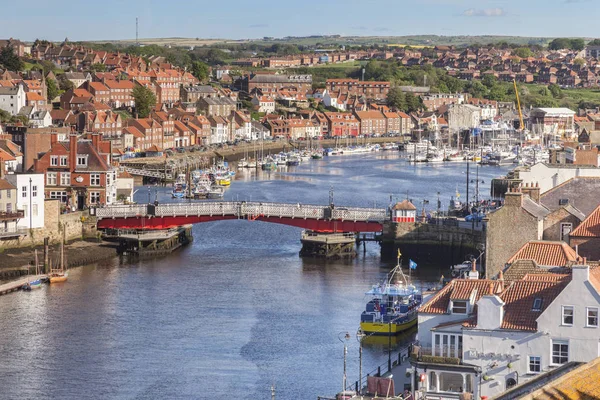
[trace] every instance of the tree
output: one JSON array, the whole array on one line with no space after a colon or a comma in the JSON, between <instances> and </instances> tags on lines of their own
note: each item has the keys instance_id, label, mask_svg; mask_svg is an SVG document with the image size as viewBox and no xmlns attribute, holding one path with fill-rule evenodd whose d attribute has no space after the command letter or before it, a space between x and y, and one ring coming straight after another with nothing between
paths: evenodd
<instances>
[{"instance_id":1,"label":"tree","mask_svg":"<svg viewBox=\"0 0 600 400\"><path fill-rule=\"evenodd\" d=\"M406 97L404 93L398 88L391 88L387 95L387 105L395 108L402 111L405 111L407 106L406 101Z\"/></svg>"},{"instance_id":2,"label":"tree","mask_svg":"<svg viewBox=\"0 0 600 400\"><path fill-rule=\"evenodd\" d=\"M145 118L149 116L152 109L156 104L157 100L153 92L149 89L145 87L140 85L136 85L132 92L133 97L135 102L135 107L137 114L138 118Z\"/></svg>"},{"instance_id":3,"label":"tree","mask_svg":"<svg viewBox=\"0 0 600 400\"><path fill-rule=\"evenodd\" d=\"M22 61L14 51L13 46L5 46L0 52L0 65L2 65L8 70L17 72L23 69L24 65Z\"/></svg>"},{"instance_id":4,"label":"tree","mask_svg":"<svg viewBox=\"0 0 600 400\"><path fill-rule=\"evenodd\" d=\"M406 105L406 109L403 111L410 112L415 112L420 110L423 109L423 106L421 98L416 96L410 92L405 94Z\"/></svg>"},{"instance_id":5,"label":"tree","mask_svg":"<svg viewBox=\"0 0 600 400\"><path fill-rule=\"evenodd\" d=\"M482 80L483 85L490 89L496 85L497 79L493 74L485 74Z\"/></svg>"},{"instance_id":6,"label":"tree","mask_svg":"<svg viewBox=\"0 0 600 400\"><path fill-rule=\"evenodd\" d=\"M192 75L194 75L198 80L203 81L204 81L208 78L209 74L209 67L206 63L199 61L194 61L192 64L191 71Z\"/></svg>"},{"instance_id":7,"label":"tree","mask_svg":"<svg viewBox=\"0 0 600 400\"><path fill-rule=\"evenodd\" d=\"M577 58L572 62L575 64L580 65L584 65L585 63L585 59L581 58Z\"/></svg>"},{"instance_id":8,"label":"tree","mask_svg":"<svg viewBox=\"0 0 600 400\"><path fill-rule=\"evenodd\" d=\"M514 50L513 55L515 55L521 58L527 58L532 56L533 54L530 48L526 47L521 47Z\"/></svg>"},{"instance_id":9,"label":"tree","mask_svg":"<svg viewBox=\"0 0 600 400\"><path fill-rule=\"evenodd\" d=\"M96 63L92 65L91 65L90 69L94 72L105 72L106 70L106 65L105 65L101 63Z\"/></svg>"},{"instance_id":10,"label":"tree","mask_svg":"<svg viewBox=\"0 0 600 400\"><path fill-rule=\"evenodd\" d=\"M549 49L552 50L569 49L577 51L583 50L585 47L585 41L579 38L575 39L563 38L557 38L550 42L548 46Z\"/></svg>"},{"instance_id":11,"label":"tree","mask_svg":"<svg viewBox=\"0 0 600 400\"><path fill-rule=\"evenodd\" d=\"M588 46L600 46L600 39L595 39L591 41L588 44Z\"/></svg>"},{"instance_id":12,"label":"tree","mask_svg":"<svg viewBox=\"0 0 600 400\"><path fill-rule=\"evenodd\" d=\"M579 51L583 50L585 47L585 43L584 39L579 38L577 39L572 39L571 42L571 47L570 47L572 50Z\"/></svg>"},{"instance_id":13,"label":"tree","mask_svg":"<svg viewBox=\"0 0 600 400\"><path fill-rule=\"evenodd\" d=\"M53 79L48 79L47 81L46 79L47 92L47 96L48 102L52 102L52 101L59 93L59 89L55 80Z\"/></svg>"},{"instance_id":14,"label":"tree","mask_svg":"<svg viewBox=\"0 0 600 400\"><path fill-rule=\"evenodd\" d=\"M65 78L61 78L59 82L59 86L60 90L65 91L67 91L71 89L74 89L74 85L73 82Z\"/></svg>"},{"instance_id":15,"label":"tree","mask_svg":"<svg viewBox=\"0 0 600 400\"><path fill-rule=\"evenodd\" d=\"M558 98L562 97L562 91L560 87L556 84L550 84L548 87L549 92L551 93L554 98Z\"/></svg>"}]
</instances>

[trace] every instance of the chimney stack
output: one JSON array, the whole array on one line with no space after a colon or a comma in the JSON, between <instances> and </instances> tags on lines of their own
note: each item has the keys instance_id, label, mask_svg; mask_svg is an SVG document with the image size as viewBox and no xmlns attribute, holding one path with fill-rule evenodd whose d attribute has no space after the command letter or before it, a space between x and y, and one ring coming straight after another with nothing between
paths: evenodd
<instances>
[{"instance_id":1,"label":"chimney stack","mask_svg":"<svg viewBox=\"0 0 600 400\"><path fill-rule=\"evenodd\" d=\"M76 133L71 133L69 137L69 166L71 171L74 171L77 164L77 146L78 138Z\"/></svg>"},{"instance_id":2,"label":"chimney stack","mask_svg":"<svg viewBox=\"0 0 600 400\"><path fill-rule=\"evenodd\" d=\"M99 150L99 145L100 137L99 133L95 132L93 133L92 134L92 143L93 147L97 150Z\"/></svg>"},{"instance_id":3,"label":"chimney stack","mask_svg":"<svg viewBox=\"0 0 600 400\"><path fill-rule=\"evenodd\" d=\"M499 273L498 280L502 282L504 281L503 273L502 269Z\"/></svg>"},{"instance_id":4,"label":"chimney stack","mask_svg":"<svg viewBox=\"0 0 600 400\"><path fill-rule=\"evenodd\" d=\"M54 132L52 132L50 136L51 136L51 145L52 145L58 142L58 134Z\"/></svg>"}]
</instances>

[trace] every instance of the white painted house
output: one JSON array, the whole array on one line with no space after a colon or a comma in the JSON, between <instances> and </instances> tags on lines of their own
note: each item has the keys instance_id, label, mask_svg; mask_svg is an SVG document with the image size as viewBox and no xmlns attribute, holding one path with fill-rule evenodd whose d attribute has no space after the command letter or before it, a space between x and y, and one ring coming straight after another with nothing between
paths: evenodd
<instances>
[{"instance_id":1,"label":"white painted house","mask_svg":"<svg viewBox=\"0 0 600 400\"><path fill-rule=\"evenodd\" d=\"M16 222L18 228L34 229L44 227L44 185L45 181L43 173L22 173L20 174L12 174L6 175L6 179L17 188L17 209L24 211L24 216Z\"/></svg>"},{"instance_id":2,"label":"white painted house","mask_svg":"<svg viewBox=\"0 0 600 400\"><path fill-rule=\"evenodd\" d=\"M340 101L338 97L334 95L330 92L330 91L326 90L323 93L323 104L328 107L333 107L341 111L347 111L346 108L346 104L342 101Z\"/></svg>"},{"instance_id":3,"label":"white painted house","mask_svg":"<svg viewBox=\"0 0 600 400\"><path fill-rule=\"evenodd\" d=\"M565 182L570 179L577 177L600 177L600 168L589 166L583 166L559 164L546 164L541 162L529 167L521 167L517 169L518 173L518 178L525 182L536 182L540 188L540 193L543 193Z\"/></svg>"},{"instance_id":4,"label":"white painted house","mask_svg":"<svg viewBox=\"0 0 600 400\"><path fill-rule=\"evenodd\" d=\"M26 104L26 94L21 84L11 87L0 87L0 109L8 112L13 116L17 115L23 106L24 107Z\"/></svg>"},{"instance_id":5,"label":"white painted house","mask_svg":"<svg viewBox=\"0 0 600 400\"><path fill-rule=\"evenodd\" d=\"M268 96L260 96L256 95L250 100L258 112L263 113L275 113L275 100Z\"/></svg>"},{"instance_id":6,"label":"white painted house","mask_svg":"<svg viewBox=\"0 0 600 400\"><path fill-rule=\"evenodd\" d=\"M461 392L470 392L477 398L484 396L493 397L516 385L571 361L586 362L600 356L599 310L600 306L600 268L591 269L587 266L572 266L572 274L531 274L506 286L503 280L454 280L429 300L419 312L419 329L420 355L413 363L417 374L423 378L420 387L428 399L458 399Z\"/></svg>"}]
</instances>

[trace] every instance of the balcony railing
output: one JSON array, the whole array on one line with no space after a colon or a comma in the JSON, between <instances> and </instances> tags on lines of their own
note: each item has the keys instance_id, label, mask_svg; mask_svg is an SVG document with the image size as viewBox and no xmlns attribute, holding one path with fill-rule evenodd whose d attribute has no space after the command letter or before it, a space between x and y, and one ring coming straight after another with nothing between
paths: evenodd
<instances>
[{"instance_id":1,"label":"balcony railing","mask_svg":"<svg viewBox=\"0 0 600 400\"><path fill-rule=\"evenodd\" d=\"M462 347L458 346L447 346L449 345L442 346L428 347L418 346L414 345L412 349L410 356L412 360L430 363L459 365L462 364Z\"/></svg>"},{"instance_id":2,"label":"balcony railing","mask_svg":"<svg viewBox=\"0 0 600 400\"><path fill-rule=\"evenodd\" d=\"M13 220L20 219L24 217L24 211L22 210L17 210L9 212L4 211L0 212L0 221Z\"/></svg>"}]
</instances>

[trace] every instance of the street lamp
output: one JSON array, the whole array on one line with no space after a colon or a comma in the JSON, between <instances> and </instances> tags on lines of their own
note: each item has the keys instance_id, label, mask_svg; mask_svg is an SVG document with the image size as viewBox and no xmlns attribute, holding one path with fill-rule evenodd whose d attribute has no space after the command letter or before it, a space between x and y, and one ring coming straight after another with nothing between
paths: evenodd
<instances>
[{"instance_id":1,"label":"street lamp","mask_svg":"<svg viewBox=\"0 0 600 400\"><path fill-rule=\"evenodd\" d=\"M32 179L30 176L29 181L29 205L30 233L31 235L32 225L32 216L33 212L32 197Z\"/></svg>"},{"instance_id":2,"label":"street lamp","mask_svg":"<svg viewBox=\"0 0 600 400\"><path fill-rule=\"evenodd\" d=\"M361 394L363 386L362 385L362 340L367 336L361 331L363 330L359 329L356 334L356 338L359 344L359 381L358 394Z\"/></svg>"},{"instance_id":3,"label":"street lamp","mask_svg":"<svg viewBox=\"0 0 600 400\"><path fill-rule=\"evenodd\" d=\"M345 393L346 387L347 372L346 364L347 366L346 360L347 362L347 342L350 338L350 334L347 332L340 332L338 335L338 340L343 343L344 347L343 359L344 361L343 367L342 394L342 396L344 391ZM343 334L343 339L342 337Z\"/></svg>"}]
</instances>

